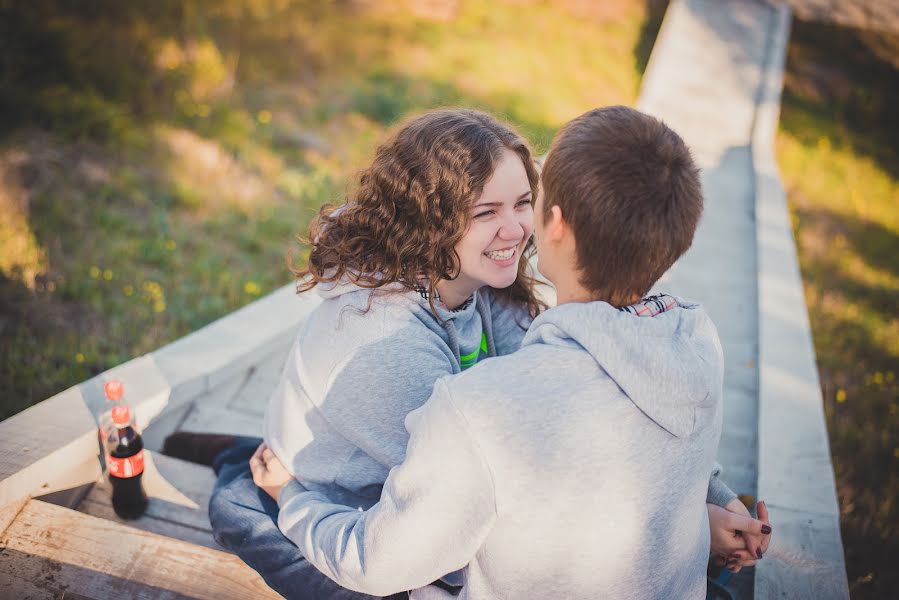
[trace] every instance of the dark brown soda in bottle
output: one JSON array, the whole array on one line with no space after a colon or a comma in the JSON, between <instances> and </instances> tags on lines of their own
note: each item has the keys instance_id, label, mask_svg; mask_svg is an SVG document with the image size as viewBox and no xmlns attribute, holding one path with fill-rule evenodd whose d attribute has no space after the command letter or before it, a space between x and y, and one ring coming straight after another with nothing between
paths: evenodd
<instances>
[{"instance_id":1,"label":"dark brown soda in bottle","mask_svg":"<svg viewBox=\"0 0 899 600\"><path fill-rule=\"evenodd\" d=\"M112 408L112 425L107 442L107 453L106 458L108 475L113 489L112 502L115 513L123 519L135 519L141 516L147 508L148 500L142 484L144 465L143 440L136 430L128 406L118 405Z\"/></svg>"}]
</instances>

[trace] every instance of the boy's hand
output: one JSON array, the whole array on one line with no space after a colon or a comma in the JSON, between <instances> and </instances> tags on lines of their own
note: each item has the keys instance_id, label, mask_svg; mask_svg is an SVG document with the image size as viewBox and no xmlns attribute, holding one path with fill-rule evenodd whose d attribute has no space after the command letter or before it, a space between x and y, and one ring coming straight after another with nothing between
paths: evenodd
<instances>
[{"instance_id":1,"label":"boy's hand","mask_svg":"<svg viewBox=\"0 0 899 600\"><path fill-rule=\"evenodd\" d=\"M762 557L768 546L771 532L766 505L761 501L758 506L759 520L753 519L744 505L737 499L733 499L725 509L708 503L707 507L709 513L711 536L711 549L715 562L720 566L726 565L729 571L736 573L743 567L754 565L756 560Z\"/></svg>"},{"instance_id":2,"label":"boy's hand","mask_svg":"<svg viewBox=\"0 0 899 600\"><path fill-rule=\"evenodd\" d=\"M254 483L263 490L277 502L280 493L285 484L289 482L293 477L264 442L257 449L249 461Z\"/></svg>"}]
</instances>

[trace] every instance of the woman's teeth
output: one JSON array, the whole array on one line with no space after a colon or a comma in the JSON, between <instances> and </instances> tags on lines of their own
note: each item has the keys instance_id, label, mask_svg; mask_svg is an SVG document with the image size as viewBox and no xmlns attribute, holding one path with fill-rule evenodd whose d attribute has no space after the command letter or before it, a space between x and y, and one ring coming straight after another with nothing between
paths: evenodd
<instances>
[{"instance_id":1,"label":"woman's teeth","mask_svg":"<svg viewBox=\"0 0 899 600\"><path fill-rule=\"evenodd\" d=\"M507 260L513 257L515 253L516 249L511 247L510 249L485 252L485 255L494 260L500 261Z\"/></svg>"}]
</instances>

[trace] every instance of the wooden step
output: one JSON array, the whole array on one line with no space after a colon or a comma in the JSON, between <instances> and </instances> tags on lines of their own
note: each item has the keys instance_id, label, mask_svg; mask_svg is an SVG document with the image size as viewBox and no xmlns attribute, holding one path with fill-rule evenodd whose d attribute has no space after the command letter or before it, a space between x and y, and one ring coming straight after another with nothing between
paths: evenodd
<instances>
[{"instance_id":1,"label":"wooden step","mask_svg":"<svg viewBox=\"0 0 899 600\"><path fill-rule=\"evenodd\" d=\"M116 516L111 504L112 489L108 479L104 476L96 483L78 507L78 511L97 517L125 524L132 527L215 549L224 550L213 541L208 515L208 503L216 479L211 468L169 457L161 454L145 451L145 468L143 483L150 501L146 513L140 519L125 521Z\"/></svg>"},{"instance_id":2,"label":"wooden step","mask_svg":"<svg viewBox=\"0 0 899 600\"><path fill-rule=\"evenodd\" d=\"M0 586L4 598L82 598L102 600L117 598L156 600L162 599L191 598L218 600L256 598L281 598L267 586L259 575L234 555L174 539L37 500L30 500L0 537Z\"/></svg>"}]
</instances>

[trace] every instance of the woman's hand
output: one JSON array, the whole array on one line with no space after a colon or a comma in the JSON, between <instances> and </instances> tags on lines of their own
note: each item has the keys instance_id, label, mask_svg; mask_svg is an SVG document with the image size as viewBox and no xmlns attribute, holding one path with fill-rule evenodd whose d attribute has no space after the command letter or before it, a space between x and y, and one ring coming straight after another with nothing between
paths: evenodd
<instances>
[{"instance_id":1,"label":"woman's hand","mask_svg":"<svg viewBox=\"0 0 899 600\"><path fill-rule=\"evenodd\" d=\"M771 529L768 520L768 511L763 501L758 503L758 520L752 518L748 510L738 499L734 499L724 508L711 504L707 505L709 515L711 536L711 551L715 561L720 566L726 565L730 571L736 573L743 567L752 566L762 557L770 542Z\"/></svg>"},{"instance_id":2,"label":"woman's hand","mask_svg":"<svg viewBox=\"0 0 899 600\"><path fill-rule=\"evenodd\" d=\"M280 493L283 488L293 477L264 442L257 449L249 461L254 483L263 490L277 502Z\"/></svg>"}]
</instances>

